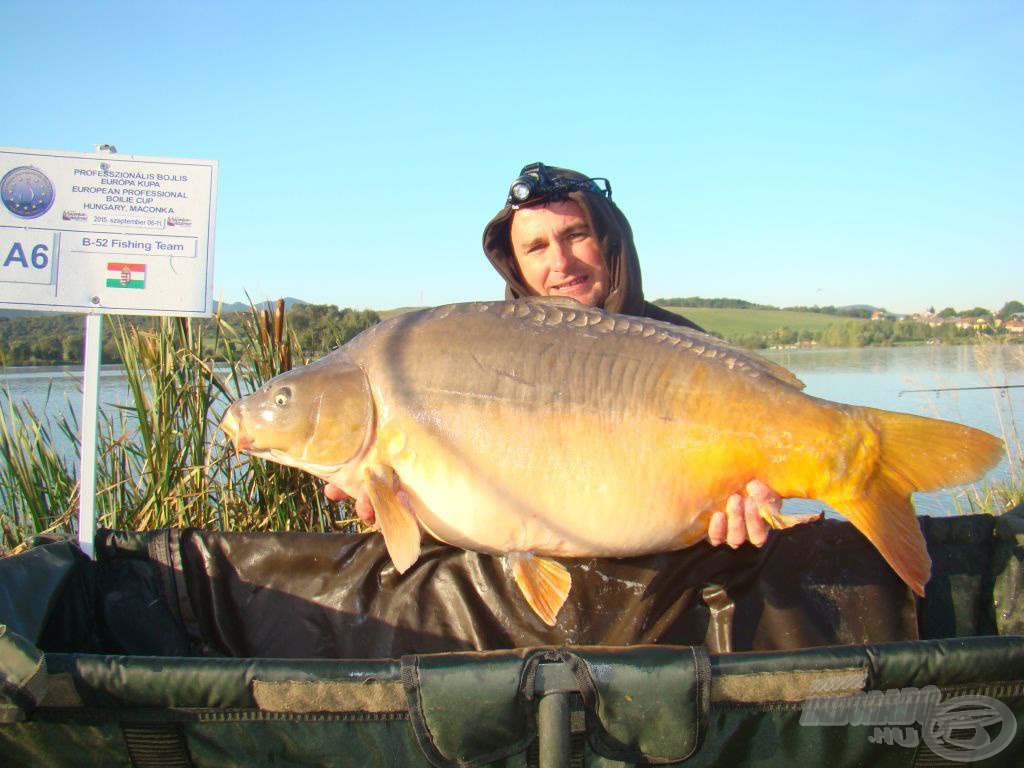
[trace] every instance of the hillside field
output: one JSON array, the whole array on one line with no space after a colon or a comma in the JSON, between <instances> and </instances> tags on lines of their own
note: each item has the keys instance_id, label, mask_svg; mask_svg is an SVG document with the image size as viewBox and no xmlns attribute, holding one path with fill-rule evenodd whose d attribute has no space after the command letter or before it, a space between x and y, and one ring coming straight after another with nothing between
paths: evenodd
<instances>
[{"instance_id":1,"label":"hillside field","mask_svg":"<svg viewBox=\"0 0 1024 768\"><path fill-rule=\"evenodd\" d=\"M670 311L683 315L709 331L716 333L728 338L748 335L768 333L784 327L797 332L805 330L814 332L821 331L835 323L850 320L849 318L819 313L764 309L711 308L703 307L663 307Z\"/></svg>"},{"instance_id":2,"label":"hillside field","mask_svg":"<svg viewBox=\"0 0 1024 768\"><path fill-rule=\"evenodd\" d=\"M392 317L425 308L426 307L401 307L384 310L377 310L378 313L382 321L389 319Z\"/></svg>"}]
</instances>

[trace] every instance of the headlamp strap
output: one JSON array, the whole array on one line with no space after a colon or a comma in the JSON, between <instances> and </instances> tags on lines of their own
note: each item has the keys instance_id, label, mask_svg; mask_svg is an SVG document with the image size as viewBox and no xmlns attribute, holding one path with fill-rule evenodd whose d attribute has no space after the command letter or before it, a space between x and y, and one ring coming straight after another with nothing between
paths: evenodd
<instances>
[{"instance_id":1,"label":"headlamp strap","mask_svg":"<svg viewBox=\"0 0 1024 768\"><path fill-rule=\"evenodd\" d=\"M518 178L512 183L506 203L514 208L567 199L569 194L576 191L586 191L600 194L611 200L611 185L607 179L599 177L582 180L567 178L553 178L547 171L547 166L537 161L523 167ZM603 189L598 182L604 182Z\"/></svg>"}]
</instances>

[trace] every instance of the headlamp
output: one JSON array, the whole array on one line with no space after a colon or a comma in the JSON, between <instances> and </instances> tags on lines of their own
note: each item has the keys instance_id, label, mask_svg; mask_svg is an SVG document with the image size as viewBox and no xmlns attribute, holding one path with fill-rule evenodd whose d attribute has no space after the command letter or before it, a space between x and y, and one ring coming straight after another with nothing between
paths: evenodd
<instances>
[{"instance_id":1,"label":"headlamp","mask_svg":"<svg viewBox=\"0 0 1024 768\"><path fill-rule=\"evenodd\" d=\"M506 204L516 209L566 199L571 192L584 191L603 195L607 199L611 200L611 184L606 178L576 179L552 176L545 164L537 162L523 167L519 176L511 184Z\"/></svg>"},{"instance_id":2,"label":"headlamp","mask_svg":"<svg viewBox=\"0 0 1024 768\"><path fill-rule=\"evenodd\" d=\"M536 185L535 181L532 177L526 176L518 179L513 183L510 189L509 199L517 204L521 204L530 198Z\"/></svg>"}]
</instances>

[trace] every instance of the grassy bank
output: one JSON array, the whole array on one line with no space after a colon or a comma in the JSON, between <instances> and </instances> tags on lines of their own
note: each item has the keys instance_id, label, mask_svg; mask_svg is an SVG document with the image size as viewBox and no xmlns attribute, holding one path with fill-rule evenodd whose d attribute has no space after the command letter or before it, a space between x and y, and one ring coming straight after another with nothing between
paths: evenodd
<instances>
[{"instance_id":1,"label":"grassy bank","mask_svg":"<svg viewBox=\"0 0 1024 768\"><path fill-rule=\"evenodd\" d=\"M760 334L769 334L781 328L787 328L798 333L804 331L815 333L823 331L837 322L843 322L849 319L819 313L764 309L741 309L697 307L687 308L665 307L667 309L690 319L708 331L718 334L726 338L735 338Z\"/></svg>"},{"instance_id":2,"label":"grassy bank","mask_svg":"<svg viewBox=\"0 0 1024 768\"><path fill-rule=\"evenodd\" d=\"M814 312L757 308L665 307L664 308L687 317L703 327L735 344L752 349L808 343L826 347L844 347L889 346L931 343L955 344L1020 343L1024 338L1005 333L979 332L972 329L962 329L950 324L934 327L910 320L871 320Z\"/></svg>"},{"instance_id":3,"label":"grassy bank","mask_svg":"<svg viewBox=\"0 0 1024 768\"><path fill-rule=\"evenodd\" d=\"M262 311L233 315L231 322L216 316L212 325L184 319L161 319L155 328L144 330L114 318L112 334L124 363L132 403L111 415L101 410L98 437L96 512L99 526L115 529L145 529L192 526L216 530L336 530L348 526L350 508L326 501L321 481L306 473L270 462L241 460L217 427L229 402L250 393L304 357L295 337L286 327L283 305L274 313ZM14 551L36 532L74 532L78 503L79 426L69 412L44 420L0 392L0 550ZM56 447L58 438L72 442L78 455L68 463ZM215 338L206 338L205 329L211 328Z\"/></svg>"}]
</instances>

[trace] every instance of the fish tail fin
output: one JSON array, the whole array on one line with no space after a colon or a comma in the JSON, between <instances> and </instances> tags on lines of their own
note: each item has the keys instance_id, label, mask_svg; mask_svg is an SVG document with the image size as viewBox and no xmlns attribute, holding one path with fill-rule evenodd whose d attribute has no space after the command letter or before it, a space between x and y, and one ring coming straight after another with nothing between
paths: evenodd
<instances>
[{"instance_id":1,"label":"fish tail fin","mask_svg":"<svg viewBox=\"0 0 1024 768\"><path fill-rule=\"evenodd\" d=\"M902 493L883 481L876 481L871 487L869 495L863 498L828 502L846 517L879 551L900 578L918 595L924 596L924 586L930 578L931 561L923 535L908 493Z\"/></svg>"},{"instance_id":2,"label":"fish tail fin","mask_svg":"<svg viewBox=\"0 0 1024 768\"><path fill-rule=\"evenodd\" d=\"M852 522L876 547L896 573L919 595L923 596L925 584L930 576L931 562L911 499L912 492L928 491L978 480L1002 458L1003 442L984 431L946 421L867 408L857 408L877 431L880 441L878 463L874 474L867 482L859 498L825 499Z\"/></svg>"},{"instance_id":3,"label":"fish tail fin","mask_svg":"<svg viewBox=\"0 0 1024 768\"><path fill-rule=\"evenodd\" d=\"M881 439L881 470L895 481L915 492L930 491L977 481L1001 460L1004 454L1003 441L984 431L953 422L868 408L859 408L878 431Z\"/></svg>"}]
</instances>

